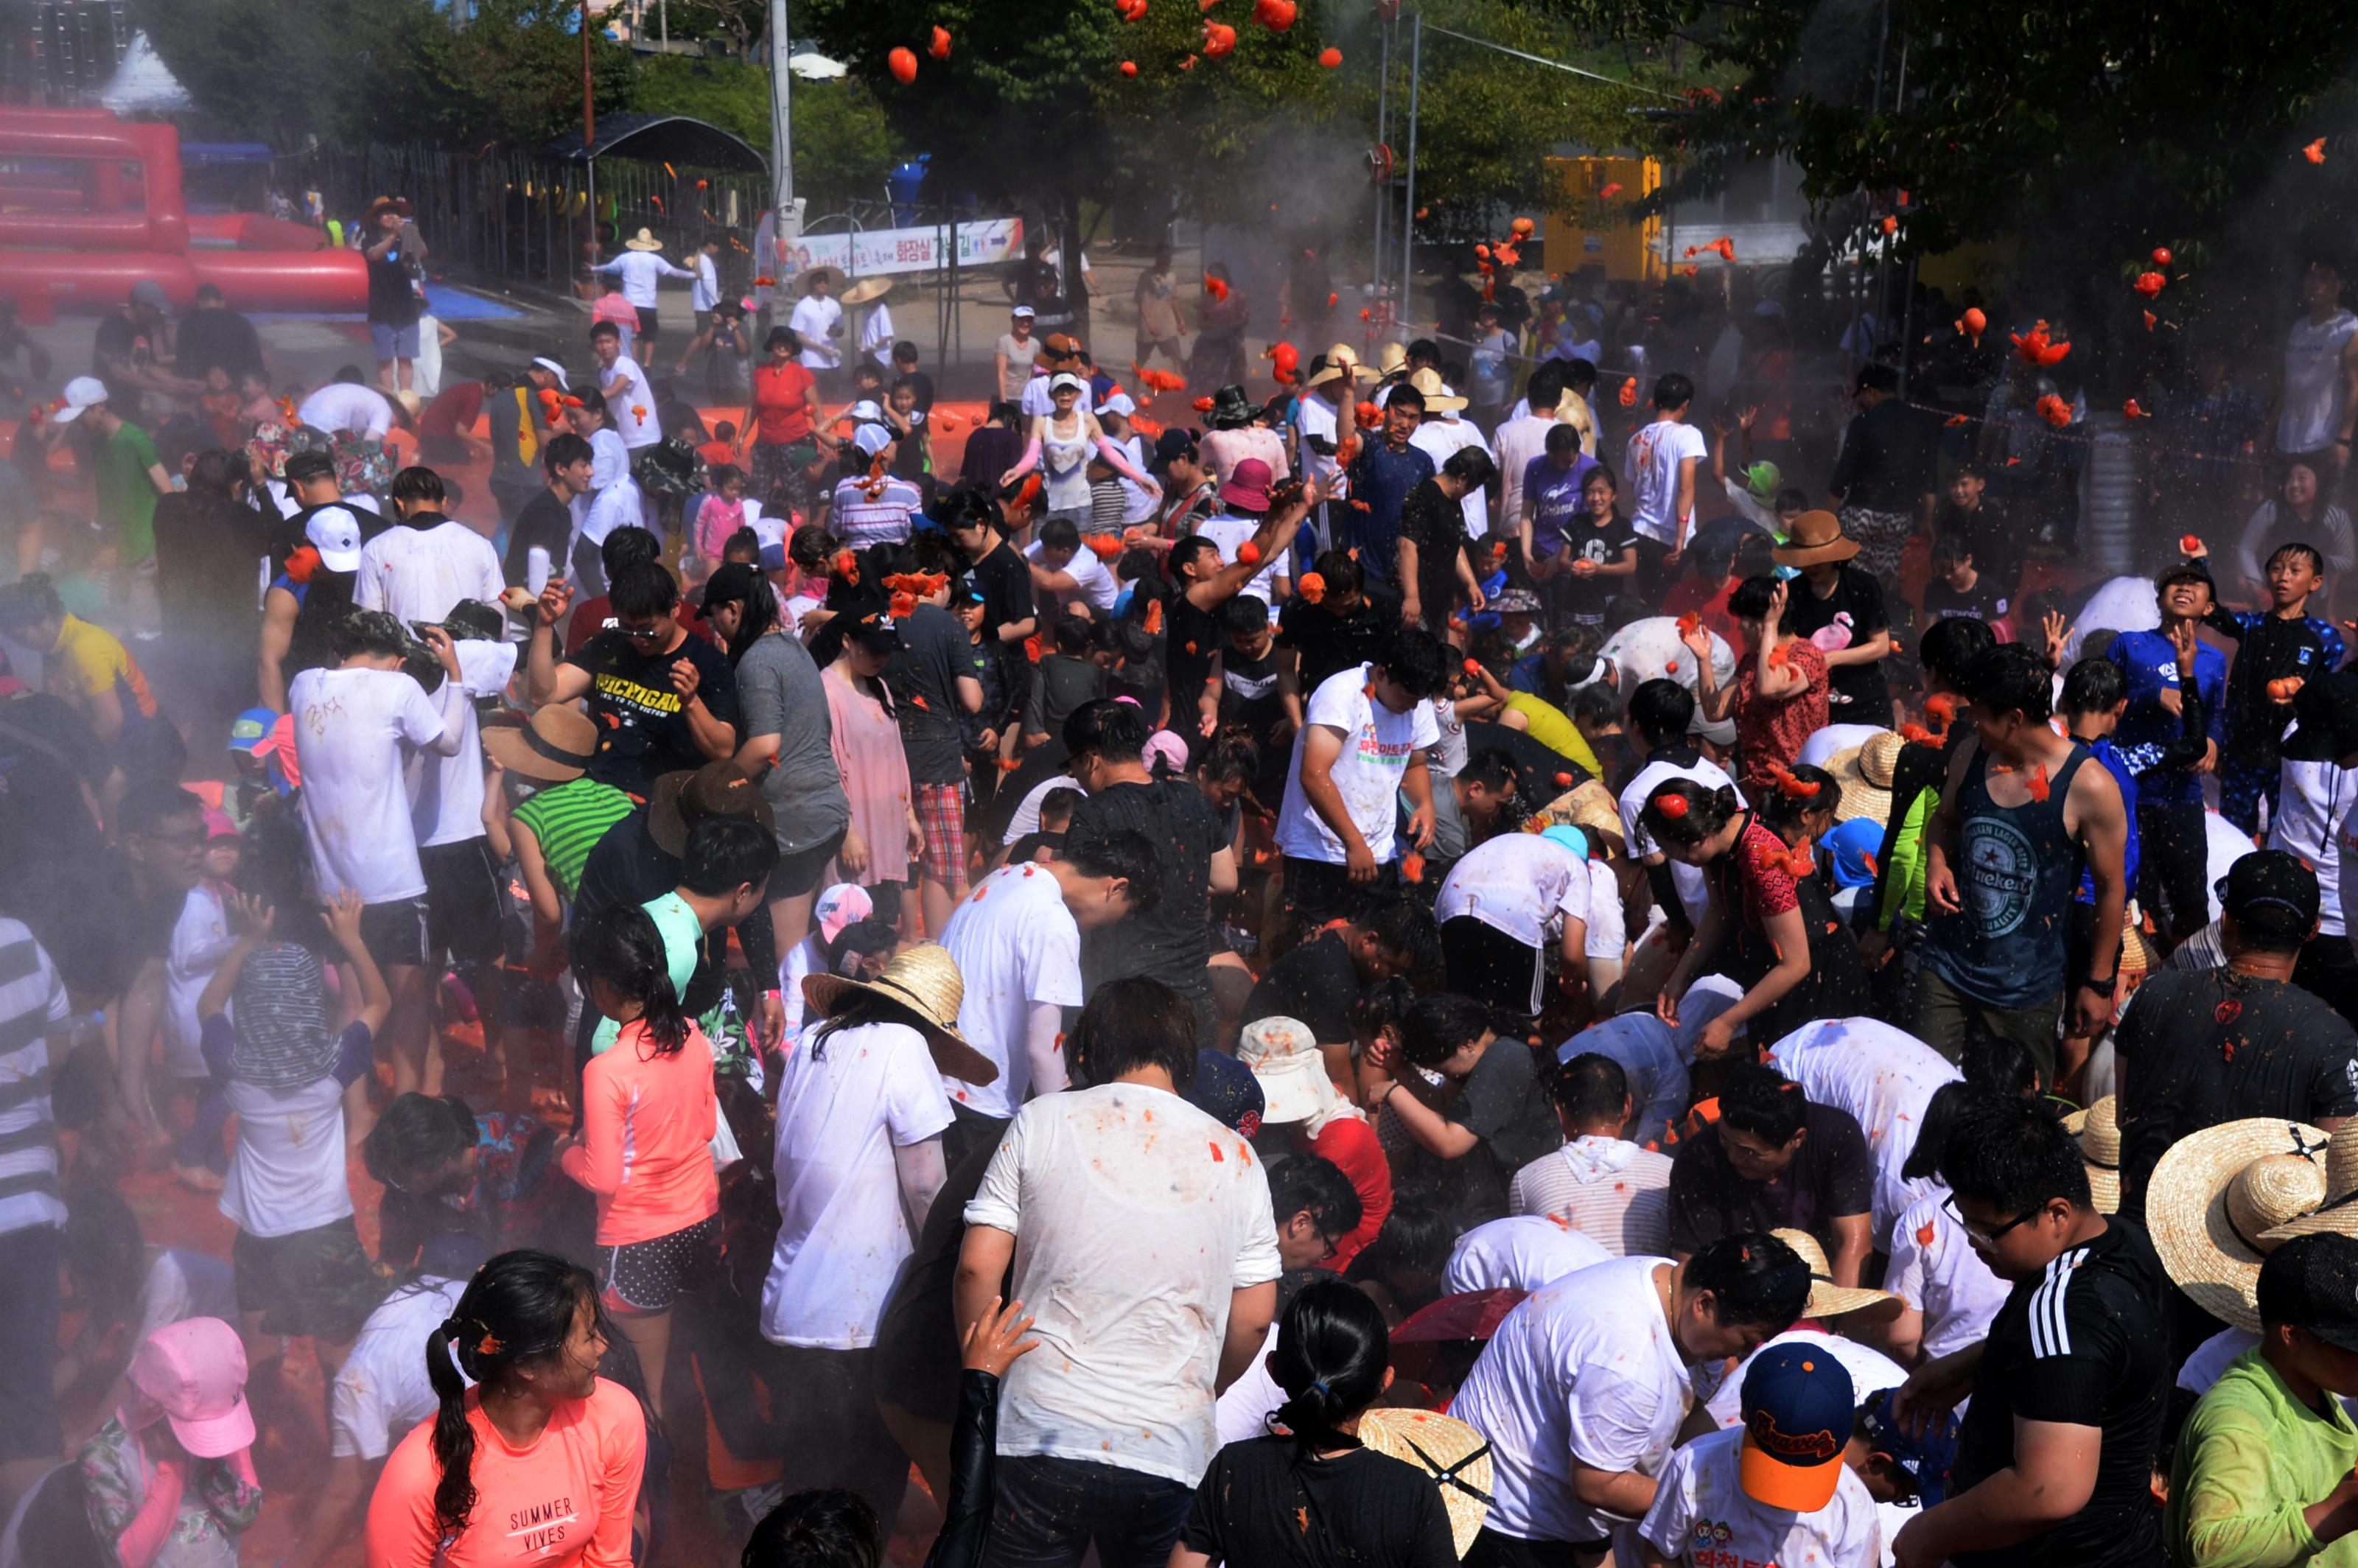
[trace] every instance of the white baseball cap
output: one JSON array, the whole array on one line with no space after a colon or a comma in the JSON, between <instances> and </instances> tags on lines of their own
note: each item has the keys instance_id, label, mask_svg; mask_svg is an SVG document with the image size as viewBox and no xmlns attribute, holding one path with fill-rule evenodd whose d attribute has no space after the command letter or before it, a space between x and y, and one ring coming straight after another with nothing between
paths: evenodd
<instances>
[{"instance_id":1,"label":"white baseball cap","mask_svg":"<svg viewBox=\"0 0 2358 1568\"><path fill-rule=\"evenodd\" d=\"M881 424L862 424L854 434L854 443L861 452L871 457L881 452L893 441L894 438L892 432Z\"/></svg>"},{"instance_id":2,"label":"white baseball cap","mask_svg":"<svg viewBox=\"0 0 2358 1568\"><path fill-rule=\"evenodd\" d=\"M1011 315L1016 318L1026 319L1033 319L1036 313L1033 308L1028 305L1019 304L1012 308Z\"/></svg>"},{"instance_id":3,"label":"white baseball cap","mask_svg":"<svg viewBox=\"0 0 2358 1568\"><path fill-rule=\"evenodd\" d=\"M108 401L108 392L103 383L95 377L82 376L71 379L65 386L63 406L51 416L52 421L62 424L76 421L88 408Z\"/></svg>"},{"instance_id":4,"label":"white baseball cap","mask_svg":"<svg viewBox=\"0 0 2358 1568\"><path fill-rule=\"evenodd\" d=\"M330 570L343 572L358 570L362 559L362 539L361 524L352 511L341 505L328 505L316 510L306 522L306 539L319 551L322 565Z\"/></svg>"},{"instance_id":5,"label":"white baseball cap","mask_svg":"<svg viewBox=\"0 0 2358 1568\"><path fill-rule=\"evenodd\" d=\"M843 417L857 423L875 423L883 420L883 414L880 406L872 399L862 399L852 404Z\"/></svg>"},{"instance_id":6,"label":"white baseball cap","mask_svg":"<svg viewBox=\"0 0 2358 1568\"><path fill-rule=\"evenodd\" d=\"M1126 393L1116 390L1096 409L1097 415L1103 416L1110 414L1127 417L1133 416L1137 407L1134 402Z\"/></svg>"},{"instance_id":7,"label":"white baseball cap","mask_svg":"<svg viewBox=\"0 0 2358 1568\"><path fill-rule=\"evenodd\" d=\"M533 366L548 372L556 378L560 388L569 392L569 382L564 367L551 357L536 357L532 362Z\"/></svg>"},{"instance_id":8,"label":"white baseball cap","mask_svg":"<svg viewBox=\"0 0 2358 1568\"><path fill-rule=\"evenodd\" d=\"M1068 387L1086 393L1088 384L1078 375L1071 372L1059 372L1049 379L1049 391L1053 393Z\"/></svg>"}]
</instances>

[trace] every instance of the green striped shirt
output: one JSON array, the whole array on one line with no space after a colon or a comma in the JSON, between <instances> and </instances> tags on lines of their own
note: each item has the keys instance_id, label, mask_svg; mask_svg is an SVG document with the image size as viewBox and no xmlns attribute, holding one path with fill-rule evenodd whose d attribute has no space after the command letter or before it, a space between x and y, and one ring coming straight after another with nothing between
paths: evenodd
<instances>
[{"instance_id":1,"label":"green striped shirt","mask_svg":"<svg viewBox=\"0 0 2358 1568\"><path fill-rule=\"evenodd\" d=\"M565 900L573 901L587 858L611 827L630 815L634 806L629 795L620 789L584 776L540 792L514 809L514 818L532 830L551 879Z\"/></svg>"}]
</instances>

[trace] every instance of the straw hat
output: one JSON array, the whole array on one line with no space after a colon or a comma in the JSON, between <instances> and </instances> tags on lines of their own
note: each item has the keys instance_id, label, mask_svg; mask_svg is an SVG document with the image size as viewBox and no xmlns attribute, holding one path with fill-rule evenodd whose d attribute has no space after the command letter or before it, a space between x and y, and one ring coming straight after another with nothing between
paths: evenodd
<instances>
[{"instance_id":1,"label":"straw hat","mask_svg":"<svg viewBox=\"0 0 2358 1568\"><path fill-rule=\"evenodd\" d=\"M2106 1096L2088 1108L2065 1117L2063 1127L2079 1144L2090 1184L2093 1208L2108 1215L2118 1211L2120 1201L2120 1136L2115 1097Z\"/></svg>"},{"instance_id":2,"label":"straw hat","mask_svg":"<svg viewBox=\"0 0 2358 1568\"><path fill-rule=\"evenodd\" d=\"M1570 823L1586 832L1592 849L1602 849L1616 854L1626 853L1623 826L1617 805L1607 786L1594 779L1582 783L1557 803L1568 810ZM1608 841L1600 845L1600 836Z\"/></svg>"},{"instance_id":3,"label":"straw hat","mask_svg":"<svg viewBox=\"0 0 2358 1568\"><path fill-rule=\"evenodd\" d=\"M1492 1467L1489 1444L1477 1431L1461 1420L1431 1411L1389 1407L1368 1410L1361 1418L1357 1434L1364 1448L1419 1467L1438 1485L1450 1524L1456 1555L1464 1559L1482 1527L1491 1502Z\"/></svg>"},{"instance_id":4,"label":"straw hat","mask_svg":"<svg viewBox=\"0 0 2358 1568\"><path fill-rule=\"evenodd\" d=\"M2257 1330L2256 1282L2264 1255L2293 1232L2287 1223L2317 1209L2330 1184L2320 1158L2329 1141L2319 1128L2281 1119L2259 1118L2227 1122L2190 1134L2171 1146L2152 1173L2145 1197L2145 1217L2155 1249L2169 1276L2196 1306L2243 1329Z\"/></svg>"},{"instance_id":5,"label":"straw hat","mask_svg":"<svg viewBox=\"0 0 2358 1568\"><path fill-rule=\"evenodd\" d=\"M1817 1238L1803 1230L1779 1228L1771 1233L1790 1247L1810 1269L1811 1289L1801 1315L1821 1321L1852 1314L1857 1323L1880 1323L1898 1316L1904 1304L1899 1296L1886 1291L1839 1287L1832 1280L1830 1264Z\"/></svg>"},{"instance_id":6,"label":"straw hat","mask_svg":"<svg viewBox=\"0 0 2358 1568\"><path fill-rule=\"evenodd\" d=\"M1356 353L1347 344L1336 343L1323 358L1323 364L1311 376L1305 385L1315 386L1338 378L1355 384L1360 379L1372 377L1373 373L1358 362Z\"/></svg>"},{"instance_id":7,"label":"straw hat","mask_svg":"<svg viewBox=\"0 0 2358 1568\"><path fill-rule=\"evenodd\" d=\"M389 196L380 196L373 200L363 213L362 222L364 226L373 227L380 217L389 211L406 219L413 216L413 206L406 199Z\"/></svg>"},{"instance_id":8,"label":"straw hat","mask_svg":"<svg viewBox=\"0 0 2358 1568\"><path fill-rule=\"evenodd\" d=\"M1848 560L1858 553L1859 545L1844 536L1839 518L1833 513L1819 510L1802 512L1793 519L1788 529L1789 543L1773 549L1772 557L1777 564L1798 568Z\"/></svg>"},{"instance_id":9,"label":"straw hat","mask_svg":"<svg viewBox=\"0 0 2358 1568\"><path fill-rule=\"evenodd\" d=\"M799 280L806 292L813 279L824 278L832 288L839 288L844 276L839 269L830 265L820 264L805 270L800 276Z\"/></svg>"},{"instance_id":10,"label":"straw hat","mask_svg":"<svg viewBox=\"0 0 2358 1568\"><path fill-rule=\"evenodd\" d=\"M961 1038L956 1022L963 999L963 979L954 959L939 943L912 945L894 957L873 981L862 982L834 974L814 973L803 978L806 1005L817 1015L831 1016L850 991L867 991L899 1005L919 1022L938 1070L946 1075L976 1085L988 1085L998 1077L998 1067Z\"/></svg>"},{"instance_id":11,"label":"straw hat","mask_svg":"<svg viewBox=\"0 0 2358 1568\"><path fill-rule=\"evenodd\" d=\"M842 291L838 297L841 304L848 307L864 304L882 298L891 291L892 285L889 278L879 276L863 279Z\"/></svg>"},{"instance_id":12,"label":"straw hat","mask_svg":"<svg viewBox=\"0 0 2358 1568\"><path fill-rule=\"evenodd\" d=\"M2358 1236L2358 1121L2353 1121L2336 1131L2327 1142L2323 1162L2325 1184L2322 1201L2310 1211L2281 1223L2260 1237L2262 1241L2273 1245L2303 1234L2328 1231Z\"/></svg>"},{"instance_id":13,"label":"straw hat","mask_svg":"<svg viewBox=\"0 0 2358 1568\"><path fill-rule=\"evenodd\" d=\"M1898 759L1906 742L1897 732L1887 730L1876 735L1859 746L1840 751L1827 761L1826 770L1841 787L1842 798L1834 814L1837 824L1862 817L1887 822L1893 807L1892 786Z\"/></svg>"},{"instance_id":14,"label":"straw hat","mask_svg":"<svg viewBox=\"0 0 2358 1568\"><path fill-rule=\"evenodd\" d=\"M1405 370L1407 357L1405 346L1396 341L1387 342L1380 348L1377 370L1379 377L1390 377Z\"/></svg>"},{"instance_id":15,"label":"straw hat","mask_svg":"<svg viewBox=\"0 0 2358 1568\"><path fill-rule=\"evenodd\" d=\"M1426 412L1447 412L1464 409L1469 406L1469 399L1454 395L1436 370L1426 367L1420 369L1409 378L1408 384L1423 395Z\"/></svg>"},{"instance_id":16,"label":"straw hat","mask_svg":"<svg viewBox=\"0 0 2358 1568\"><path fill-rule=\"evenodd\" d=\"M624 242L625 248L636 252L654 252L663 250L663 242L654 237L649 228L641 227L634 237Z\"/></svg>"},{"instance_id":17,"label":"straw hat","mask_svg":"<svg viewBox=\"0 0 2358 1568\"><path fill-rule=\"evenodd\" d=\"M483 749L507 770L523 777L549 782L563 782L580 777L594 756L600 737L597 723L572 707L551 703L535 709L525 725L484 726L481 736Z\"/></svg>"}]
</instances>

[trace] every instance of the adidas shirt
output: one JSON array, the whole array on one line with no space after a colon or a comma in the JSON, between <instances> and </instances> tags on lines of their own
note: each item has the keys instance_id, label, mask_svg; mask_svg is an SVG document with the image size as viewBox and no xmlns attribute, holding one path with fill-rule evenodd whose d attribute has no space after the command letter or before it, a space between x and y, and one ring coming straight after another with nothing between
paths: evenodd
<instances>
[{"instance_id":1,"label":"adidas shirt","mask_svg":"<svg viewBox=\"0 0 2358 1568\"><path fill-rule=\"evenodd\" d=\"M2016 1283L1991 1325L1962 1427L1950 1496L1954 1497L2014 1462L2014 1419L2098 1427L2103 1436L2094 1492L2079 1512L2039 1536L2003 1551L1957 1555L1958 1568L2001 1563L2029 1568L2126 1568L2162 1561L2159 1518L2147 1488L2169 1394L2168 1281L2145 1231L2128 1220L2112 1216L2103 1235L2061 1254L2037 1280Z\"/></svg>"}]
</instances>

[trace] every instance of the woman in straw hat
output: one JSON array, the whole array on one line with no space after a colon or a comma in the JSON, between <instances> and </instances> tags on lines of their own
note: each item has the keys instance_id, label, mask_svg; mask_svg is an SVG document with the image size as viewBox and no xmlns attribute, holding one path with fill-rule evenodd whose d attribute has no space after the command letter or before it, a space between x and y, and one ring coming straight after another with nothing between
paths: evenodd
<instances>
[{"instance_id":1,"label":"woman in straw hat","mask_svg":"<svg viewBox=\"0 0 2358 1568\"><path fill-rule=\"evenodd\" d=\"M963 1041L955 1025L964 989L957 965L939 945L923 944L903 951L871 982L830 973L810 974L802 982L808 1017L818 1020L781 1069L774 1165L780 1227L763 1298L762 1334L779 1346L813 1441L804 1451L817 1463L790 1476L789 1486L838 1485L860 1492L882 1512L895 1503L906 1467L875 1405L871 1346L894 1282L946 1177L941 1139L953 1119L944 1076L987 1083L996 1070Z\"/></svg>"},{"instance_id":2,"label":"woman in straw hat","mask_svg":"<svg viewBox=\"0 0 2358 1568\"><path fill-rule=\"evenodd\" d=\"M1445 1417L1425 1422L1432 1443L1419 1442L1416 1425L1369 1433L1364 1419L1393 1381L1388 1333L1381 1312L1364 1293L1337 1279L1309 1285L1288 1305L1268 1360L1269 1371L1288 1398L1271 1419L1282 1431L1221 1448L1199 1485L1171 1568L1207 1568L1211 1565L1345 1562L1416 1568L1449 1568L1471 1544L1487 1507L1487 1473L1472 1472L1466 1429L1444 1436ZM1436 1486L1435 1470L1451 1474Z\"/></svg>"},{"instance_id":3,"label":"woman in straw hat","mask_svg":"<svg viewBox=\"0 0 2358 1568\"><path fill-rule=\"evenodd\" d=\"M2320 1208L2329 1199L2328 1136L2320 1129L2283 1119L2254 1118L2202 1129L2178 1141L2156 1167L2145 1194L2145 1218L2162 1266L2190 1303L2210 1315L2249 1332L2259 1328L2255 1292L2263 1259L2283 1239L2315 1229L2358 1231L2358 1212ZM2347 1176L2358 1141L2336 1139Z\"/></svg>"}]
</instances>

